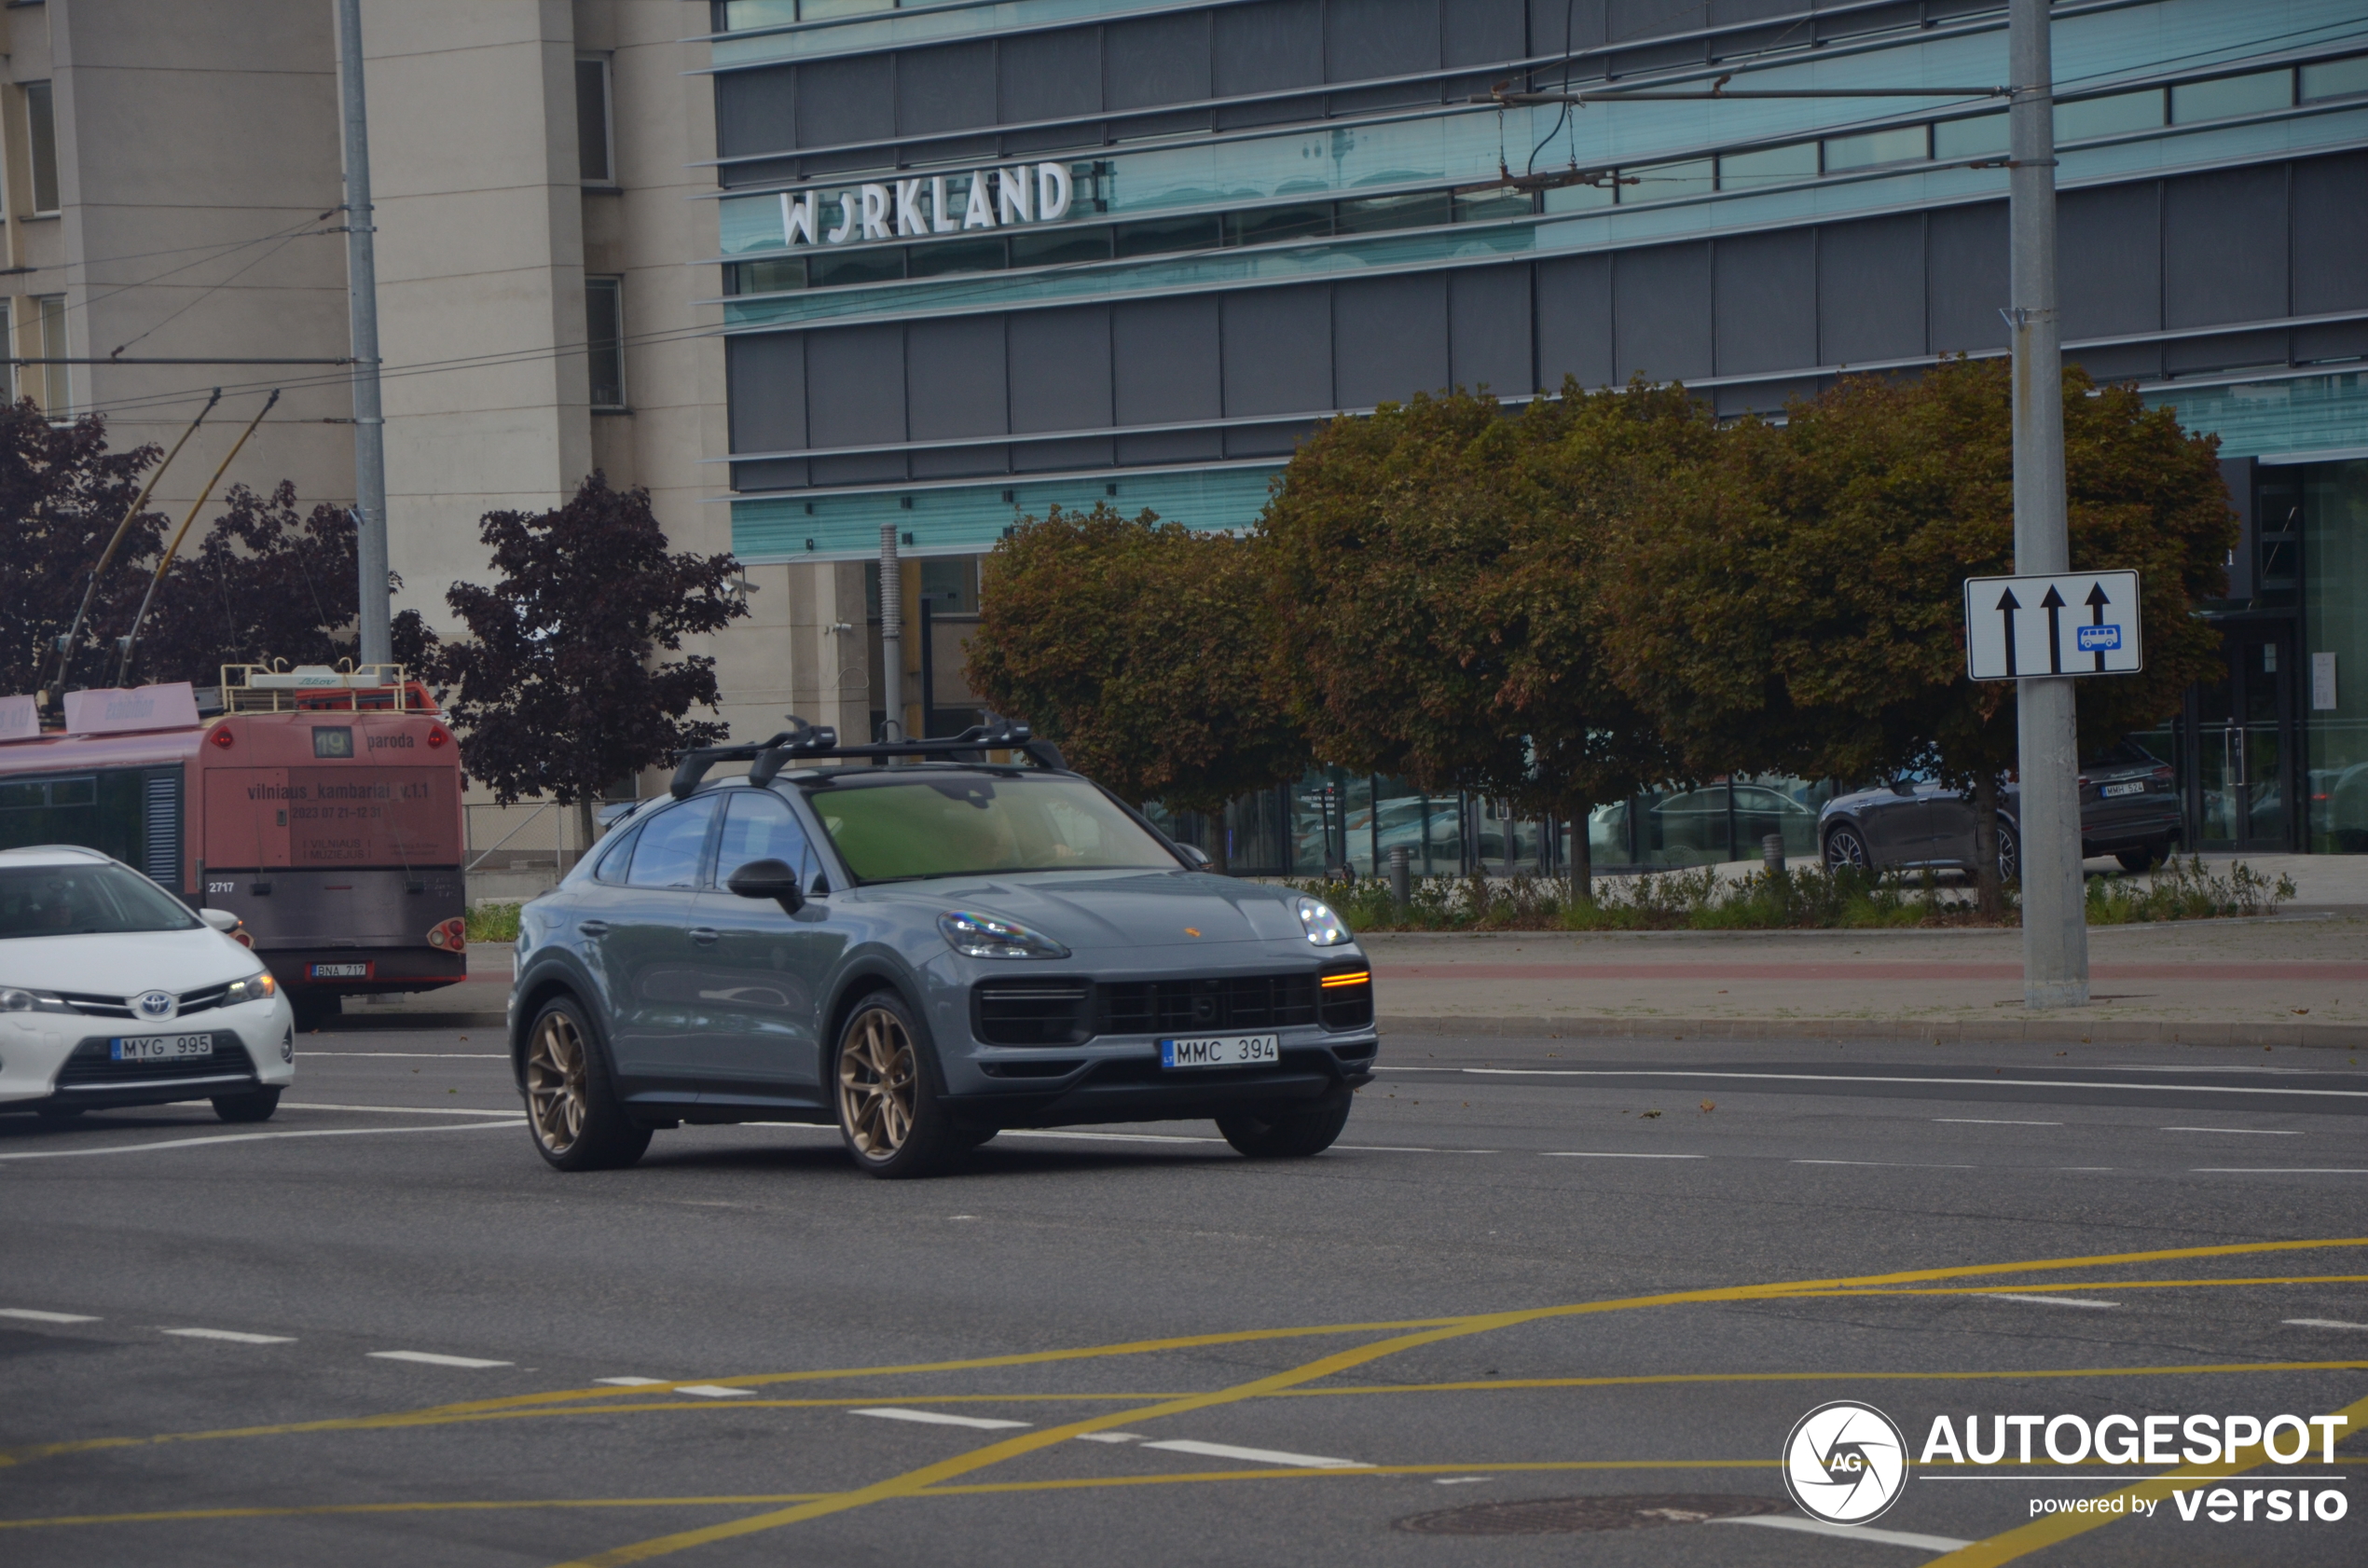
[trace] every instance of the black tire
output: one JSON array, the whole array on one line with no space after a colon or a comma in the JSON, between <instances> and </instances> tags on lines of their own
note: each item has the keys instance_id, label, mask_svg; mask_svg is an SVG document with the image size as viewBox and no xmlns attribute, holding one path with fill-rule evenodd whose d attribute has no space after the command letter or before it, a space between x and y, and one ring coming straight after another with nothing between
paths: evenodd
<instances>
[{"instance_id":1,"label":"black tire","mask_svg":"<svg viewBox=\"0 0 2368 1568\"><path fill-rule=\"evenodd\" d=\"M1870 851L1858 829L1845 823L1832 830L1824 841L1824 861L1829 872L1846 868L1862 873L1871 873L1874 869Z\"/></svg>"},{"instance_id":2,"label":"black tire","mask_svg":"<svg viewBox=\"0 0 2368 1568\"><path fill-rule=\"evenodd\" d=\"M294 1027L298 1032L312 1032L341 1013L342 997L336 992L324 992L307 988L291 988L288 997L294 1015Z\"/></svg>"},{"instance_id":3,"label":"black tire","mask_svg":"<svg viewBox=\"0 0 2368 1568\"><path fill-rule=\"evenodd\" d=\"M2002 820L1997 826L1997 858L1999 873L2002 882L2017 882L2019 877L2019 841L2015 826Z\"/></svg>"},{"instance_id":4,"label":"black tire","mask_svg":"<svg viewBox=\"0 0 2368 1568\"><path fill-rule=\"evenodd\" d=\"M71 1123L81 1118L89 1107L76 1105L53 1105L37 1107L35 1114L41 1123L50 1125L63 1125Z\"/></svg>"},{"instance_id":5,"label":"black tire","mask_svg":"<svg viewBox=\"0 0 2368 1568\"><path fill-rule=\"evenodd\" d=\"M614 1090L604 1049L584 1008L571 997L560 996L541 1009L529 1031L524 1077L530 1136L539 1155L555 1169L571 1173L628 1167L646 1151L653 1130L635 1123Z\"/></svg>"},{"instance_id":6,"label":"black tire","mask_svg":"<svg viewBox=\"0 0 2368 1568\"><path fill-rule=\"evenodd\" d=\"M2168 859L2169 847L2168 843L2143 845L2131 848L2126 848L2115 852L2115 859L2126 871L2133 873L2143 873Z\"/></svg>"},{"instance_id":7,"label":"black tire","mask_svg":"<svg viewBox=\"0 0 2368 1568\"><path fill-rule=\"evenodd\" d=\"M930 1051L910 1008L895 991L882 990L862 997L842 1026L833 1052L830 1077L843 1140L852 1160L864 1173L885 1179L922 1178L941 1173L971 1145L972 1139L946 1110Z\"/></svg>"},{"instance_id":8,"label":"black tire","mask_svg":"<svg viewBox=\"0 0 2368 1568\"><path fill-rule=\"evenodd\" d=\"M1343 1129L1353 1106L1353 1095L1344 1091L1309 1108L1231 1114L1215 1119L1227 1142L1246 1157L1256 1159L1303 1158L1318 1154L1330 1147Z\"/></svg>"},{"instance_id":9,"label":"black tire","mask_svg":"<svg viewBox=\"0 0 2368 1568\"><path fill-rule=\"evenodd\" d=\"M219 1120L231 1123L251 1123L268 1121L275 1112L282 1091L276 1087L268 1087L235 1094L213 1096L211 1103Z\"/></svg>"}]
</instances>

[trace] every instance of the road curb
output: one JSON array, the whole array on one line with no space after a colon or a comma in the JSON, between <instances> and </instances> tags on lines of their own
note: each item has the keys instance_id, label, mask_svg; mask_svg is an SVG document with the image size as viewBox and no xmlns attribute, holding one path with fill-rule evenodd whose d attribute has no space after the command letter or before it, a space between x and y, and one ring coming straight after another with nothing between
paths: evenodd
<instances>
[{"instance_id":1,"label":"road curb","mask_svg":"<svg viewBox=\"0 0 2368 1568\"><path fill-rule=\"evenodd\" d=\"M1918 1040L1934 1043L2147 1044L2346 1050L2368 1049L2368 1026L2344 1025L2212 1024L2059 1019L1983 1022L1861 1019L1633 1018L1590 1016L1421 1016L1384 1014L1377 1021L1382 1031L1450 1036L1501 1036L1666 1039L1840 1039Z\"/></svg>"}]
</instances>

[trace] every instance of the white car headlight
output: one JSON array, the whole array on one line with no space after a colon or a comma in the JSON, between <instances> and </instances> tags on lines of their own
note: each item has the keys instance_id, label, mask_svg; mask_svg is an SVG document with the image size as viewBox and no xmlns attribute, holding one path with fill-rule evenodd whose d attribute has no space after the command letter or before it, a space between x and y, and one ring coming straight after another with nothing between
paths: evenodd
<instances>
[{"instance_id":1,"label":"white car headlight","mask_svg":"<svg viewBox=\"0 0 2368 1568\"><path fill-rule=\"evenodd\" d=\"M1333 946L1346 943L1352 940L1350 932L1338 915L1327 903L1312 898L1302 897L1297 901L1297 913L1308 941L1316 946Z\"/></svg>"},{"instance_id":2,"label":"white car headlight","mask_svg":"<svg viewBox=\"0 0 2368 1568\"><path fill-rule=\"evenodd\" d=\"M68 1013L76 1011L58 997L18 987L0 987L0 1012L22 1012L34 1011Z\"/></svg>"},{"instance_id":3,"label":"white car headlight","mask_svg":"<svg viewBox=\"0 0 2368 1568\"><path fill-rule=\"evenodd\" d=\"M235 1005L245 1002L268 999L275 995L277 987L276 979L268 970L232 983L223 997L223 1005Z\"/></svg>"},{"instance_id":4,"label":"white car headlight","mask_svg":"<svg viewBox=\"0 0 2368 1568\"><path fill-rule=\"evenodd\" d=\"M1003 959L1039 958L1066 958L1071 951L1053 939L1030 930L1015 923L969 912L955 911L940 915L937 924L945 940L958 952L971 957Z\"/></svg>"}]
</instances>

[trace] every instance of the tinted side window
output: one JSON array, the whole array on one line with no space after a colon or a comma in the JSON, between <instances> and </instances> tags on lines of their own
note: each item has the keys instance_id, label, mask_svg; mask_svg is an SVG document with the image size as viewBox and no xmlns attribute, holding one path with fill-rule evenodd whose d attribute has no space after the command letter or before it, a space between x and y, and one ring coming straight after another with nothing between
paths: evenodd
<instances>
[{"instance_id":1,"label":"tinted side window","mask_svg":"<svg viewBox=\"0 0 2368 1568\"><path fill-rule=\"evenodd\" d=\"M607 884L623 884L640 830L638 826L617 835L604 846L593 873L595 879Z\"/></svg>"},{"instance_id":2,"label":"tinted side window","mask_svg":"<svg viewBox=\"0 0 2368 1568\"><path fill-rule=\"evenodd\" d=\"M768 790L752 789L730 793L716 865L716 880L721 885L744 864L766 859L778 860L796 869L803 882L817 863L805 834L787 804Z\"/></svg>"},{"instance_id":3,"label":"tinted side window","mask_svg":"<svg viewBox=\"0 0 2368 1568\"><path fill-rule=\"evenodd\" d=\"M715 816L717 797L710 795L692 800L661 813L641 827L626 880L629 887L661 888L690 888L697 887L709 828Z\"/></svg>"}]
</instances>

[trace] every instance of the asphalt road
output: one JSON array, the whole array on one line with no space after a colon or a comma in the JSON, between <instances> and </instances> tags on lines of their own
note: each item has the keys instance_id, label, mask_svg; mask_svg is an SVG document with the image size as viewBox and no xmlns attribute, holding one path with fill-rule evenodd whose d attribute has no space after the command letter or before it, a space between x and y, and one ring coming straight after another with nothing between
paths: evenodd
<instances>
[{"instance_id":1,"label":"asphalt road","mask_svg":"<svg viewBox=\"0 0 2368 1568\"><path fill-rule=\"evenodd\" d=\"M2368 1413L2368 1072L2337 1052L1393 1038L1340 1148L1307 1162L1246 1162L1198 1123L999 1136L958 1176L893 1185L857 1175L825 1129L748 1126L664 1133L631 1172L558 1176L529 1148L494 1027L376 1017L302 1038L297 1087L266 1127L226 1128L202 1106L95 1116L66 1131L0 1116L0 1557L16 1568L67 1564L1913 1564L1926 1562L2354 1564L2368 1559L2368 1437L2281 1466L2254 1450L2152 1488L2153 1516L2045 1515L2036 1505L2114 1495L2181 1465L1919 1464L1872 1526L1816 1534L1787 1500L1778 1459L1797 1421L1835 1399L1875 1405L1921 1451L1935 1417L2103 1415ZM2254 1521L2182 1520L2168 1491L2260 1491ZM2272 1489L2343 1498L2342 1519L2269 1523ZM1704 1519L1760 1508L1751 1528Z\"/></svg>"}]
</instances>

